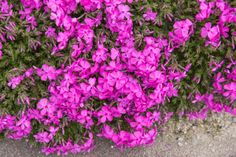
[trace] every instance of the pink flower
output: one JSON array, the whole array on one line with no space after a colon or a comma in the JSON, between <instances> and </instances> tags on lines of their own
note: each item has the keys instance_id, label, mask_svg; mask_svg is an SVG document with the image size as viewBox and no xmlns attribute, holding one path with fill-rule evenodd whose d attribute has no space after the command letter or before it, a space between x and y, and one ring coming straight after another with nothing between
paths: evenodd
<instances>
[{"instance_id":1,"label":"pink flower","mask_svg":"<svg viewBox=\"0 0 236 157\"><path fill-rule=\"evenodd\" d=\"M81 147L82 151L89 152L93 149L94 143L94 137L92 133L90 131L89 133L89 138Z\"/></svg>"},{"instance_id":2,"label":"pink flower","mask_svg":"<svg viewBox=\"0 0 236 157\"><path fill-rule=\"evenodd\" d=\"M43 98L37 103L37 107L40 111L41 115L51 115L56 111L56 107L54 105L50 104L51 103L47 100L49 99Z\"/></svg>"},{"instance_id":3,"label":"pink flower","mask_svg":"<svg viewBox=\"0 0 236 157\"><path fill-rule=\"evenodd\" d=\"M24 78L23 76L19 76L15 77L11 78L12 79L8 82L8 86L12 88L13 89L15 89L21 82Z\"/></svg>"},{"instance_id":4,"label":"pink flower","mask_svg":"<svg viewBox=\"0 0 236 157\"><path fill-rule=\"evenodd\" d=\"M42 3L40 0L29 0L31 1L27 0L21 0L21 2L24 6L24 7L33 9L34 8L39 9L41 7Z\"/></svg>"},{"instance_id":5,"label":"pink flower","mask_svg":"<svg viewBox=\"0 0 236 157\"><path fill-rule=\"evenodd\" d=\"M193 30L192 29L193 24L189 19L185 19L187 20L179 21L175 22L174 26L174 30L175 34L179 36L180 37L188 37L190 33L192 33Z\"/></svg>"},{"instance_id":6,"label":"pink flower","mask_svg":"<svg viewBox=\"0 0 236 157\"><path fill-rule=\"evenodd\" d=\"M236 100L236 83L234 82L230 82L232 83L226 84L224 86L225 91L226 90L223 94L223 96L228 97L232 100L230 101L232 101Z\"/></svg>"},{"instance_id":7,"label":"pink flower","mask_svg":"<svg viewBox=\"0 0 236 157\"><path fill-rule=\"evenodd\" d=\"M173 42L174 46L174 47L178 47L182 44L186 44L184 43L189 39L191 34L193 34L193 23L188 19L184 20L175 22L174 26L174 30L173 32L169 32L169 36L171 41Z\"/></svg>"},{"instance_id":8,"label":"pink flower","mask_svg":"<svg viewBox=\"0 0 236 157\"><path fill-rule=\"evenodd\" d=\"M204 27L201 30L201 34L202 38L206 38L206 37L210 40L206 42L206 44L210 44L215 47L218 47L220 44L220 30L218 24L217 26L213 26L213 28L210 22L209 22L207 23L206 23Z\"/></svg>"},{"instance_id":9,"label":"pink flower","mask_svg":"<svg viewBox=\"0 0 236 157\"><path fill-rule=\"evenodd\" d=\"M134 120L136 120L134 122L130 122L130 126L136 129L137 130L143 130L143 126L144 127L150 128L152 125L151 121L147 118L143 116L134 116Z\"/></svg>"},{"instance_id":10,"label":"pink flower","mask_svg":"<svg viewBox=\"0 0 236 157\"><path fill-rule=\"evenodd\" d=\"M233 68L232 71L227 74L227 79L233 79L231 80L236 81L236 68Z\"/></svg>"},{"instance_id":11,"label":"pink flower","mask_svg":"<svg viewBox=\"0 0 236 157\"><path fill-rule=\"evenodd\" d=\"M224 76L223 78L220 72L214 77L214 81L213 86L217 91L221 91L222 90L222 86L221 83L225 81L225 80Z\"/></svg>"},{"instance_id":12,"label":"pink flower","mask_svg":"<svg viewBox=\"0 0 236 157\"><path fill-rule=\"evenodd\" d=\"M130 9L128 5L119 4L121 5L118 5L118 9L120 12L118 16L118 20L119 19L129 18L131 14L130 13L129 11Z\"/></svg>"},{"instance_id":13,"label":"pink flower","mask_svg":"<svg viewBox=\"0 0 236 157\"><path fill-rule=\"evenodd\" d=\"M80 4L84 7L86 11L93 11L97 9L99 9L103 6L102 5L103 0L80 0Z\"/></svg>"},{"instance_id":14,"label":"pink flower","mask_svg":"<svg viewBox=\"0 0 236 157\"><path fill-rule=\"evenodd\" d=\"M93 113L87 110L82 110L78 116L77 117L78 121L82 124L84 124L86 128L89 128L94 124L91 116L92 114Z\"/></svg>"},{"instance_id":15,"label":"pink flower","mask_svg":"<svg viewBox=\"0 0 236 157\"><path fill-rule=\"evenodd\" d=\"M123 131L123 130L119 132L118 137L118 141L116 142L117 146L121 146L120 147L127 145L131 142L132 138L131 134L127 131Z\"/></svg>"},{"instance_id":16,"label":"pink flower","mask_svg":"<svg viewBox=\"0 0 236 157\"><path fill-rule=\"evenodd\" d=\"M157 135L157 131L155 128L150 130L144 135L144 144L152 144L154 141Z\"/></svg>"},{"instance_id":17,"label":"pink flower","mask_svg":"<svg viewBox=\"0 0 236 157\"><path fill-rule=\"evenodd\" d=\"M229 36L228 31L229 33L229 27L228 26L224 26L224 24L220 23L219 22L220 33L224 38L228 38Z\"/></svg>"},{"instance_id":18,"label":"pink flower","mask_svg":"<svg viewBox=\"0 0 236 157\"><path fill-rule=\"evenodd\" d=\"M156 19L157 15L158 14L154 12L150 9L146 9L148 10L146 12L143 16L146 21L153 21L153 23Z\"/></svg>"},{"instance_id":19,"label":"pink flower","mask_svg":"<svg viewBox=\"0 0 236 157\"><path fill-rule=\"evenodd\" d=\"M71 55L73 58L77 58L81 53L84 46L83 44L80 44L80 46L76 45L72 45L73 53L72 51Z\"/></svg>"},{"instance_id":20,"label":"pink flower","mask_svg":"<svg viewBox=\"0 0 236 157\"><path fill-rule=\"evenodd\" d=\"M50 134L51 136L55 136L59 129L60 128L56 127L50 126L49 128Z\"/></svg>"},{"instance_id":21,"label":"pink flower","mask_svg":"<svg viewBox=\"0 0 236 157\"><path fill-rule=\"evenodd\" d=\"M30 68L26 70L24 74L25 77L30 77L33 73L33 71L34 73L33 68Z\"/></svg>"},{"instance_id":22,"label":"pink flower","mask_svg":"<svg viewBox=\"0 0 236 157\"><path fill-rule=\"evenodd\" d=\"M126 84L127 80L127 79L123 74L123 73L119 71L115 71L109 74L108 75L107 80L108 78L108 84L111 86L115 86L117 90L118 88L118 90L120 89Z\"/></svg>"},{"instance_id":23,"label":"pink flower","mask_svg":"<svg viewBox=\"0 0 236 157\"><path fill-rule=\"evenodd\" d=\"M51 80L55 80L57 77L59 73L58 72L60 71L55 70L55 68L46 64L45 63L42 67L42 69L36 69L37 75L41 77L41 80L46 81L47 79Z\"/></svg>"},{"instance_id":24,"label":"pink flower","mask_svg":"<svg viewBox=\"0 0 236 157\"><path fill-rule=\"evenodd\" d=\"M53 37L57 36L56 35L55 30L56 32L56 29L50 26L47 28L47 31L45 33L48 38Z\"/></svg>"},{"instance_id":25,"label":"pink flower","mask_svg":"<svg viewBox=\"0 0 236 157\"><path fill-rule=\"evenodd\" d=\"M96 51L95 52L92 57L93 61L98 63L102 63L102 62L106 61L107 57L107 50L103 45L99 44L98 46L98 50Z\"/></svg>"},{"instance_id":26,"label":"pink flower","mask_svg":"<svg viewBox=\"0 0 236 157\"><path fill-rule=\"evenodd\" d=\"M59 32L59 33L56 39L57 41L58 43L59 41L59 47L58 45L59 50L61 50L65 48L69 39L70 35L69 32Z\"/></svg>"},{"instance_id":27,"label":"pink flower","mask_svg":"<svg viewBox=\"0 0 236 157\"><path fill-rule=\"evenodd\" d=\"M119 56L119 51L117 49L113 48L111 50L111 59L114 60Z\"/></svg>"},{"instance_id":28,"label":"pink flower","mask_svg":"<svg viewBox=\"0 0 236 157\"><path fill-rule=\"evenodd\" d=\"M48 143L52 140L52 136L49 136L51 135L47 132L42 132L35 134L34 137L36 140L37 141L41 143Z\"/></svg>"},{"instance_id":29,"label":"pink flower","mask_svg":"<svg viewBox=\"0 0 236 157\"><path fill-rule=\"evenodd\" d=\"M15 139L22 139L24 137L28 136L30 133L32 129L30 120L28 118L26 115L22 115L22 116L13 126L9 127L8 127L10 131L9 135L8 133L8 138Z\"/></svg>"},{"instance_id":30,"label":"pink flower","mask_svg":"<svg viewBox=\"0 0 236 157\"><path fill-rule=\"evenodd\" d=\"M100 111L97 112L98 120L100 123L105 123L107 121L112 121L113 119L112 112L109 106L103 106Z\"/></svg>"},{"instance_id":31,"label":"pink flower","mask_svg":"<svg viewBox=\"0 0 236 157\"><path fill-rule=\"evenodd\" d=\"M0 17L3 16L4 17L5 16L6 17L14 15L13 14L12 7L14 6L10 4L9 6L8 1L1 1L0 4L0 8L1 16Z\"/></svg>"},{"instance_id":32,"label":"pink flower","mask_svg":"<svg viewBox=\"0 0 236 157\"><path fill-rule=\"evenodd\" d=\"M0 61L2 58L3 54L1 50L0 51Z\"/></svg>"},{"instance_id":33,"label":"pink flower","mask_svg":"<svg viewBox=\"0 0 236 157\"><path fill-rule=\"evenodd\" d=\"M210 17L210 16L213 12L213 9L215 5L215 2L208 2L210 3L203 1L201 2L200 3L200 12L196 15L196 19L199 21L201 21Z\"/></svg>"},{"instance_id":34,"label":"pink flower","mask_svg":"<svg viewBox=\"0 0 236 157\"><path fill-rule=\"evenodd\" d=\"M212 67L212 72L214 72L218 70L220 68L221 68L224 63L224 61L222 61L219 63L214 62L212 63L216 66L213 68Z\"/></svg>"},{"instance_id":35,"label":"pink flower","mask_svg":"<svg viewBox=\"0 0 236 157\"><path fill-rule=\"evenodd\" d=\"M104 123L101 134L97 135L100 136L102 136L108 139L112 139L114 137L115 133L114 131L109 125L105 124Z\"/></svg>"}]
</instances>

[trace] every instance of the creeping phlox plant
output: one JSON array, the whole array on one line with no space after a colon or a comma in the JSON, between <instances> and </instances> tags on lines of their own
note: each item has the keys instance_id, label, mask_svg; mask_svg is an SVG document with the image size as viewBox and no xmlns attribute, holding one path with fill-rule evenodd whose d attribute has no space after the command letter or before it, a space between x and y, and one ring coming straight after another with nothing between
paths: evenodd
<instances>
[{"instance_id":1,"label":"creeping phlox plant","mask_svg":"<svg viewBox=\"0 0 236 157\"><path fill-rule=\"evenodd\" d=\"M26 138L31 141L35 141L43 145L42 151L47 154L56 153L61 154L87 152L93 148L95 136L106 138L114 142L116 146L122 149L127 147L131 148L152 143L163 125L173 116L185 116L191 119L205 119L208 112L227 112L236 116L236 66L235 55L236 29L236 5L234 1L218 0L196 0L192 1L184 0L166 0L158 2L155 0L22 0L0 0L0 90L0 131L3 136L13 139L19 139Z\"/></svg>"}]
</instances>

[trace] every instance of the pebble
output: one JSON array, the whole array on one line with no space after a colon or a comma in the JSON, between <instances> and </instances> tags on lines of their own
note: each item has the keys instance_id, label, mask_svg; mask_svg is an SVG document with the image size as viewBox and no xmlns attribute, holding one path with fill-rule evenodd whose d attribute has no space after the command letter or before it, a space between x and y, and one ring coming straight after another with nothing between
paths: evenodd
<instances>
[{"instance_id":1,"label":"pebble","mask_svg":"<svg viewBox=\"0 0 236 157\"><path fill-rule=\"evenodd\" d=\"M183 141L184 140L181 136L180 138L179 136L178 141Z\"/></svg>"},{"instance_id":2,"label":"pebble","mask_svg":"<svg viewBox=\"0 0 236 157\"><path fill-rule=\"evenodd\" d=\"M235 123L236 123L236 117L232 117L232 122Z\"/></svg>"},{"instance_id":3,"label":"pebble","mask_svg":"<svg viewBox=\"0 0 236 157\"><path fill-rule=\"evenodd\" d=\"M179 142L178 141L178 146L182 147L183 145L183 143Z\"/></svg>"}]
</instances>

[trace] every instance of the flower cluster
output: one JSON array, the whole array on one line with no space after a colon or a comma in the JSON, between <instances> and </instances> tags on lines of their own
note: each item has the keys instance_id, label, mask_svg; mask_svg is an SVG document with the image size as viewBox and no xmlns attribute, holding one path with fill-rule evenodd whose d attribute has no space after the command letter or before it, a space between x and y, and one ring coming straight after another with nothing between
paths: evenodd
<instances>
[{"instance_id":1,"label":"flower cluster","mask_svg":"<svg viewBox=\"0 0 236 157\"><path fill-rule=\"evenodd\" d=\"M154 21L154 23L157 17L157 13L153 12L152 10L148 9L145 14L143 14L144 19L147 21Z\"/></svg>"},{"instance_id":2,"label":"flower cluster","mask_svg":"<svg viewBox=\"0 0 236 157\"><path fill-rule=\"evenodd\" d=\"M186 41L190 39L191 34L193 34L193 23L188 19L181 21L177 21L174 25L174 31L169 33L169 36L171 41L173 45L173 47L179 47L180 45L184 45Z\"/></svg>"},{"instance_id":3,"label":"flower cluster","mask_svg":"<svg viewBox=\"0 0 236 157\"><path fill-rule=\"evenodd\" d=\"M52 45L51 56L56 56L59 61L51 65L50 58L39 66L31 65L23 74L9 78L7 90L19 89L22 83L32 87L36 84L42 84L46 86L46 90L43 94L39 94L35 97L23 96L18 99L18 103L21 108L15 116L5 112L0 118L0 131L5 133L7 137L14 139L20 139L31 135L38 142L44 144L43 152L47 154L55 153L62 154L90 151L94 145L94 137L99 136L113 141L118 148L133 147L152 144L158 132L157 126L163 125L175 114L171 111L162 109L166 103L179 96L179 91L182 86L182 81L187 78L192 62L182 65L178 64L178 60L173 58L173 53L186 45L191 38L199 32L196 25L212 16L217 8L220 12L219 21L214 25L209 21L201 29L199 37L206 39L206 46L211 45L217 48L221 45L221 38L228 38L232 34L236 34L229 25L236 22L235 9L222 0L217 0L210 2L199 0L200 9L194 19L186 18L176 20L168 14L171 29L164 35L155 36L151 33L143 37L143 49L138 49L135 43L136 38L135 34L132 7L139 1L125 0L21 0L22 9L16 12L23 21L27 32L36 32L41 20L36 18L39 12L43 12L54 24L44 26L38 35L45 34L47 42L43 41L35 41L38 46L32 46L36 57L41 45L45 46ZM215 95L223 97L232 104L236 99L236 73L235 62L231 61L222 72L217 71L226 63L222 62L212 69L212 73L218 73L214 76L213 93L197 93L193 102L206 104L200 111L185 113L190 119L205 118L208 111L220 112L224 111L235 115L236 111L231 105L224 104L215 100ZM0 31L0 59L2 55L1 47L8 46L6 43L16 39L15 30L17 26L10 18L14 4L10 5L6 0L0 1L1 6L0 19L6 20L8 24L3 27L14 35L9 35ZM150 24L154 25L159 15L150 8L145 8L146 12L141 17ZM31 131L37 127L41 127L35 131ZM69 133L73 133L72 137L68 137ZM79 11L84 12L80 17ZM70 127L72 124L76 129ZM105 31L100 31L102 27ZM39 87L38 91L43 90Z\"/></svg>"},{"instance_id":4,"label":"flower cluster","mask_svg":"<svg viewBox=\"0 0 236 157\"><path fill-rule=\"evenodd\" d=\"M236 109L234 105L233 104L235 103L236 99L236 81L235 75L236 73L236 68L235 66L236 64L234 60L230 60L230 63L225 67L223 72L214 72L214 76L213 89L212 93L206 93L202 95L200 93L196 94L195 98L196 99L192 101L195 103L202 103L206 106L202 109L205 112L201 112L189 113L188 115L190 119L195 118L202 117L206 118L206 113L210 111L217 112L226 112L232 115L236 115ZM221 101L218 100L219 96L221 99ZM221 64L218 68L222 68Z\"/></svg>"},{"instance_id":5,"label":"flower cluster","mask_svg":"<svg viewBox=\"0 0 236 157\"><path fill-rule=\"evenodd\" d=\"M15 28L16 26L14 22L9 20L8 16L9 17L11 17L13 14L13 9L12 11L13 5L9 4L7 0L2 0L4 1L0 1L0 20L2 21L6 21L6 25L5 25L3 30L1 30L0 35L0 60L3 56L3 50L2 52L3 47L3 43L7 41L7 39L12 40L16 39L15 38L15 32L16 34Z\"/></svg>"},{"instance_id":6,"label":"flower cluster","mask_svg":"<svg viewBox=\"0 0 236 157\"><path fill-rule=\"evenodd\" d=\"M199 21L201 21L209 18L211 14L212 14L218 9L220 13L219 20L217 21L217 25L214 26L213 27L211 22L206 23L204 27L201 30L201 35L203 38L207 38L206 45L210 45L209 44L215 47L219 47L219 46L221 43L221 37L228 38L229 36L229 24L233 23L234 25L236 22L236 16L235 18L236 9L231 7L228 3L222 0L217 0L209 3L204 0L200 0L202 1L199 1L200 5L200 12L197 14L196 19Z\"/></svg>"}]
</instances>

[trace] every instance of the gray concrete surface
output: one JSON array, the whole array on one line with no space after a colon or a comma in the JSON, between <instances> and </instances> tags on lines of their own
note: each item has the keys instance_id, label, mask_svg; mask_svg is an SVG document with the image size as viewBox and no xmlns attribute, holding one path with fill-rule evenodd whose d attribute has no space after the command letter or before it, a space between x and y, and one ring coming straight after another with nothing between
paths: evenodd
<instances>
[{"instance_id":1,"label":"gray concrete surface","mask_svg":"<svg viewBox=\"0 0 236 157\"><path fill-rule=\"evenodd\" d=\"M179 125L179 129L185 133L173 133L173 131L167 131L164 135L160 135L157 140L152 146L133 149L126 150L122 152L117 149L112 147L112 144L108 141L99 139L96 143L97 145L95 150L90 153L86 154L73 155L69 155L69 157L236 157L236 123L233 123L224 127L219 131L215 132L213 128L213 130L206 129L210 124L204 124L203 127L200 125L196 127L191 127L190 132L188 128L188 132L183 131L186 127L187 124L183 123L183 125ZM43 157L44 155L40 153L40 148L32 148L25 142L19 141L4 140L0 142L0 157ZM226 123L225 119L223 122ZM212 124L212 122L209 123ZM212 126L209 127L212 128Z\"/></svg>"}]
</instances>

